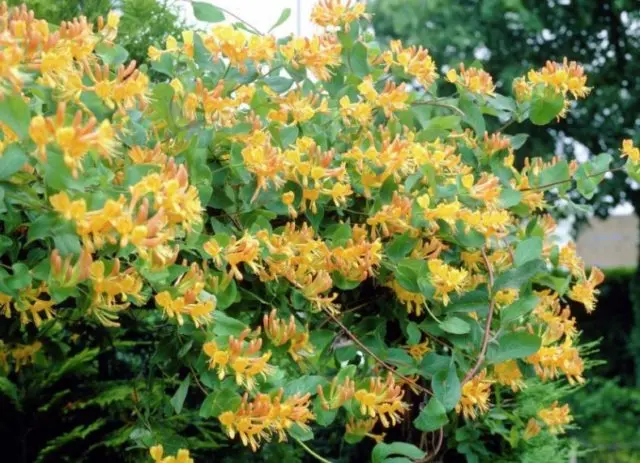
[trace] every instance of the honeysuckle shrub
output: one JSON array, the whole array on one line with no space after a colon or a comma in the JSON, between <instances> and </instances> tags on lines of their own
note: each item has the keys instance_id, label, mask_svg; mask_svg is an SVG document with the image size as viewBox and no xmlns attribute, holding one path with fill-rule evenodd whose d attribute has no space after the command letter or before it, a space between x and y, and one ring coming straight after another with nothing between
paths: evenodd
<instances>
[{"instance_id":1,"label":"honeysuckle shrub","mask_svg":"<svg viewBox=\"0 0 640 463\"><path fill-rule=\"evenodd\" d=\"M346 446L372 439L371 461L427 461L452 448L472 461L491 459L497 445L503 458L554 461L565 457L560 435L572 420L568 406L558 400L571 385L583 382L584 365L576 339L579 329L565 303L570 298L592 312L602 275L596 267L587 272L572 243L560 246L554 240L553 208L570 204L568 190L591 196L614 161L606 154L580 164L560 159L525 158L527 134L517 132L522 123L553 124L590 92L583 69L574 62L550 63L513 82L513 97L498 93L489 74L474 66L461 66L441 75L426 49L394 43L382 51L370 33L363 4L329 0L315 6L311 18L323 31L312 37L275 38L244 23L214 25L204 32L187 32L149 49L150 66L165 79L153 83L117 43L118 15L112 14L94 25L81 18L54 27L21 9L0 8L0 310L3 316L0 346L1 391L16 402L68 373L98 364L103 382L91 398L74 398L73 387L47 397L41 411L62 399L66 411L95 406L125 416L103 445L144 450L143 460L186 462L215 450L230 456L243 446L258 454L267 446L273 460L301 454L276 450L290 440L311 459L328 460L314 449L314 435L338 428ZM209 4L192 2L196 19L217 24L224 19L223 11ZM107 424L104 417L54 440L53 447L86 436ZM636 177L640 151L629 140L622 145L629 173ZM113 352L126 367L114 373L99 360Z\"/></svg>"}]
</instances>

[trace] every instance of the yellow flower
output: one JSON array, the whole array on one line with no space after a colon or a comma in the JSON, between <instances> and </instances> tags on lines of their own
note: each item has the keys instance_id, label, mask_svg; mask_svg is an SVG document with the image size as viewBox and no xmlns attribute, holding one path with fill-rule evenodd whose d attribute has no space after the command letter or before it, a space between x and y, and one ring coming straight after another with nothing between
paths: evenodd
<instances>
[{"instance_id":1,"label":"yellow flower","mask_svg":"<svg viewBox=\"0 0 640 463\"><path fill-rule=\"evenodd\" d=\"M568 403L562 406L558 406L558 402L556 400L550 407L539 410L538 415L549 428L549 431L553 434L559 434L564 433L566 425L570 423L573 419L570 413L570 409Z\"/></svg>"},{"instance_id":2,"label":"yellow flower","mask_svg":"<svg viewBox=\"0 0 640 463\"><path fill-rule=\"evenodd\" d=\"M524 389L526 385L523 380L523 376L515 360L508 360L504 362L498 363L494 366L494 375L497 382L502 385L509 386L513 392L517 392L519 390Z\"/></svg>"},{"instance_id":3,"label":"yellow flower","mask_svg":"<svg viewBox=\"0 0 640 463\"><path fill-rule=\"evenodd\" d=\"M116 12L112 11L110 11L107 16L107 26L113 29L117 29L120 21L120 17Z\"/></svg>"},{"instance_id":4,"label":"yellow flower","mask_svg":"<svg viewBox=\"0 0 640 463\"><path fill-rule=\"evenodd\" d=\"M385 428L395 425L401 421L401 415L408 409L408 405L402 401L404 393L400 385L396 384L392 375L389 374L385 382L379 377L371 378L367 389L360 389L355 392L354 397L359 404L361 413L372 418L378 418Z\"/></svg>"},{"instance_id":5,"label":"yellow flower","mask_svg":"<svg viewBox=\"0 0 640 463\"><path fill-rule=\"evenodd\" d=\"M417 316L421 315L426 304L426 299L423 294L409 291L402 287L396 279L393 279L387 284L394 292L399 301L405 306L409 314L413 313Z\"/></svg>"},{"instance_id":6,"label":"yellow flower","mask_svg":"<svg viewBox=\"0 0 640 463\"><path fill-rule=\"evenodd\" d=\"M447 72L446 77L449 82L457 84L465 88L473 93L490 96L494 95L495 86L491 76L486 72L480 69L473 67L466 70L464 64L460 64L459 68L461 72L457 73L455 69L451 69Z\"/></svg>"},{"instance_id":7,"label":"yellow flower","mask_svg":"<svg viewBox=\"0 0 640 463\"><path fill-rule=\"evenodd\" d=\"M86 202L82 199L71 201L65 192L60 192L50 197L49 200L54 210L62 215L65 219L70 220L79 221L83 219L86 213Z\"/></svg>"},{"instance_id":8,"label":"yellow flower","mask_svg":"<svg viewBox=\"0 0 640 463\"><path fill-rule=\"evenodd\" d=\"M310 394L291 396L282 402L282 388L273 399L266 394L258 393L253 402L249 402L247 393L243 398L238 411L226 411L218 417L226 432L232 440L238 433L243 444L250 447L255 452L263 441L268 441L273 435L277 435L280 442L286 441L288 432L294 424L305 430L309 428L307 423L316 418L309 409Z\"/></svg>"},{"instance_id":9,"label":"yellow flower","mask_svg":"<svg viewBox=\"0 0 640 463\"><path fill-rule=\"evenodd\" d=\"M484 370L465 383L462 387L461 398L455 408L457 413L462 413L467 420L469 418L474 420L481 414L488 412L490 403L489 402L490 390L492 381L486 378L486 370Z\"/></svg>"},{"instance_id":10,"label":"yellow flower","mask_svg":"<svg viewBox=\"0 0 640 463\"><path fill-rule=\"evenodd\" d=\"M580 356L577 348L573 347L571 338L566 338L562 344L555 346L542 346L539 351L526 358L527 362L533 364L537 375L543 380L555 379L560 372L564 373L570 384L579 383L583 383L584 379L582 375L584 371L584 362Z\"/></svg>"},{"instance_id":11,"label":"yellow flower","mask_svg":"<svg viewBox=\"0 0 640 463\"><path fill-rule=\"evenodd\" d=\"M255 386L257 376L265 377L273 373L273 366L267 363L271 357L271 350L259 356L262 345L262 339L255 339L247 343L244 341L251 331L247 329L237 338L230 336L228 342L228 348L222 350L213 340L204 344L203 349L204 353L209 357L209 369L217 368L218 376L221 380L229 373L234 374L237 385L244 385L248 390L252 390Z\"/></svg>"},{"instance_id":12,"label":"yellow flower","mask_svg":"<svg viewBox=\"0 0 640 463\"><path fill-rule=\"evenodd\" d=\"M424 342L408 346L405 347L405 348L415 361L420 361L424 356L424 355L432 350L429 345L429 341L424 341Z\"/></svg>"},{"instance_id":13,"label":"yellow flower","mask_svg":"<svg viewBox=\"0 0 640 463\"><path fill-rule=\"evenodd\" d=\"M204 301L199 301L192 291L188 291L186 295L173 299L168 291L164 291L155 295L155 300L158 305L163 308L166 315L170 318L176 318L179 324L183 325L183 315L190 317L197 329L201 325L208 325L212 320L212 314L215 308L215 297Z\"/></svg>"},{"instance_id":14,"label":"yellow flower","mask_svg":"<svg viewBox=\"0 0 640 463\"><path fill-rule=\"evenodd\" d=\"M604 275L601 270L596 267L592 267L589 279L584 279L573 286L568 293L569 298L575 301L580 302L583 304L587 312L590 313L595 310L596 296L599 292L596 287L604 281Z\"/></svg>"},{"instance_id":15,"label":"yellow flower","mask_svg":"<svg viewBox=\"0 0 640 463\"><path fill-rule=\"evenodd\" d=\"M168 456L163 458L164 454L163 446L160 444L150 448L149 451L151 457L155 463L194 463L194 460L190 456L189 450L185 449L179 449L175 456Z\"/></svg>"},{"instance_id":16,"label":"yellow flower","mask_svg":"<svg viewBox=\"0 0 640 463\"><path fill-rule=\"evenodd\" d=\"M497 308L501 308L511 304L518 299L519 293L518 289L510 288L508 289L500 290L495 293L494 298Z\"/></svg>"},{"instance_id":17,"label":"yellow flower","mask_svg":"<svg viewBox=\"0 0 640 463\"><path fill-rule=\"evenodd\" d=\"M308 330L299 330L296 325L294 317L290 316L288 322L276 316L276 309L273 309L269 315L264 314L263 321L264 332L271 342L276 346L281 346L290 342L289 353L295 361L300 361L302 357L312 355L314 351L313 347L310 343Z\"/></svg>"},{"instance_id":18,"label":"yellow flower","mask_svg":"<svg viewBox=\"0 0 640 463\"><path fill-rule=\"evenodd\" d=\"M323 409L328 410L338 409L353 397L355 393L355 382L347 376L342 383L338 384L338 378L334 376L334 378L328 387L327 395L325 395L325 391L323 387L319 385L317 386L317 390Z\"/></svg>"},{"instance_id":19,"label":"yellow flower","mask_svg":"<svg viewBox=\"0 0 640 463\"><path fill-rule=\"evenodd\" d=\"M11 354L14 359L15 363L15 371L18 372L22 367L35 362L37 353L42 349L42 342L37 341L29 345L18 345L11 350Z\"/></svg>"},{"instance_id":20,"label":"yellow flower","mask_svg":"<svg viewBox=\"0 0 640 463\"><path fill-rule=\"evenodd\" d=\"M454 291L458 294L462 292L469 276L468 271L463 269L457 269L445 263L439 259L433 259L428 261L428 265L431 277L431 281L435 289L435 296L441 299L445 307L449 302L449 293Z\"/></svg>"},{"instance_id":21,"label":"yellow flower","mask_svg":"<svg viewBox=\"0 0 640 463\"><path fill-rule=\"evenodd\" d=\"M16 299L0 292L0 308L6 318L10 318L12 314L12 310L19 314L21 325L27 325L32 322L37 328L42 324L43 316L48 320L51 320L55 314L53 307L55 303L52 299L46 284L43 282L37 287L30 286L20 291L19 295Z\"/></svg>"},{"instance_id":22,"label":"yellow flower","mask_svg":"<svg viewBox=\"0 0 640 463\"><path fill-rule=\"evenodd\" d=\"M628 157L631 162L635 164L640 163L640 149L634 146L632 139L625 139L622 144L622 148L621 150L622 156Z\"/></svg>"},{"instance_id":23,"label":"yellow flower","mask_svg":"<svg viewBox=\"0 0 640 463\"><path fill-rule=\"evenodd\" d=\"M534 418L530 418L528 422L524 431L523 437L526 441L536 436L540 433L541 429L537 422Z\"/></svg>"},{"instance_id":24,"label":"yellow flower","mask_svg":"<svg viewBox=\"0 0 640 463\"><path fill-rule=\"evenodd\" d=\"M345 31L349 31L349 24L359 19L367 16L365 13L366 9L366 5L357 1L353 3L349 0L345 3L340 0L320 0L314 7L311 13L311 21L316 24L322 27L333 26L344 26Z\"/></svg>"},{"instance_id":25,"label":"yellow flower","mask_svg":"<svg viewBox=\"0 0 640 463\"><path fill-rule=\"evenodd\" d=\"M390 41L390 51L383 55L382 57L388 68L392 65L396 65L402 67L405 73L415 78L419 84L426 88L430 87L437 78L436 65L426 49L414 46L404 48L399 40Z\"/></svg>"},{"instance_id":26,"label":"yellow flower","mask_svg":"<svg viewBox=\"0 0 640 463\"><path fill-rule=\"evenodd\" d=\"M540 71L529 71L527 76L530 83L534 85L541 85L551 88L564 95L570 93L575 99L584 98L589 94L591 89L586 86L587 78L582 67L575 62L568 62L567 58L564 58L562 63L548 61Z\"/></svg>"}]
</instances>

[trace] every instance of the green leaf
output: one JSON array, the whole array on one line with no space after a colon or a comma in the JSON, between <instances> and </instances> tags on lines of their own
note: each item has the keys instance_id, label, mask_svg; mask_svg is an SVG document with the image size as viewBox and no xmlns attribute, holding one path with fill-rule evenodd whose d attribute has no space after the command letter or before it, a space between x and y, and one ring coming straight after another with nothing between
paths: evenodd
<instances>
[{"instance_id":1,"label":"green leaf","mask_svg":"<svg viewBox=\"0 0 640 463\"><path fill-rule=\"evenodd\" d=\"M463 121L469 125L473 129L477 136L483 136L486 129L486 127L482 112L478 105L474 103L469 99L461 96L459 103L459 107L465 114Z\"/></svg>"},{"instance_id":2,"label":"green leaf","mask_svg":"<svg viewBox=\"0 0 640 463\"><path fill-rule=\"evenodd\" d=\"M427 274L428 272L425 260L406 258L399 263L394 271L395 277L400 285L407 290L416 293L421 293L418 283L418 278Z\"/></svg>"},{"instance_id":3,"label":"green leaf","mask_svg":"<svg viewBox=\"0 0 640 463\"><path fill-rule=\"evenodd\" d=\"M511 137L511 144L513 148L517 150L523 146L529 137L529 135L524 133L520 134L518 134Z\"/></svg>"},{"instance_id":4,"label":"green leaf","mask_svg":"<svg viewBox=\"0 0 640 463\"><path fill-rule=\"evenodd\" d=\"M349 63L354 74L359 77L362 78L368 75L370 71L367 59L367 48L362 42L357 42L353 47L350 53Z\"/></svg>"},{"instance_id":5,"label":"green leaf","mask_svg":"<svg viewBox=\"0 0 640 463\"><path fill-rule=\"evenodd\" d=\"M13 276L9 278L7 278L5 282L8 288L12 290L17 291L21 290L30 286L32 282L32 278L29 269L25 264L21 263L17 263L12 266Z\"/></svg>"},{"instance_id":6,"label":"green leaf","mask_svg":"<svg viewBox=\"0 0 640 463\"><path fill-rule=\"evenodd\" d=\"M432 107L425 105L419 105L412 107L412 112L420 124L423 130L436 132L437 131L448 131L459 127L461 119L461 117L457 115L452 115L431 117Z\"/></svg>"},{"instance_id":7,"label":"green leaf","mask_svg":"<svg viewBox=\"0 0 640 463\"><path fill-rule=\"evenodd\" d=\"M54 229L53 239L55 248L58 249L62 256L66 256L71 254L78 255L81 250L80 240L76 234L71 222L68 222Z\"/></svg>"},{"instance_id":8,"label":"green leaf","mask_svg":"<svg viewBox=\"0 0 640 463\"><path fill-rule=\"evenodd\" d=\"M305 375L287 383L284 387L284 396L289 397L297 394L304 395L308 393L315 394L318 386L324 386L328 383L327 379L322 376L314 375Z\"/></svg>"},{"instance_id":9,"label":"green leaf","mask_svg":"<svg viewBox=\"0 0 640 463\"><path fill-rule=\"evenodd\" d=\"M7 125L11 130L17 134L20 139L27 138L31 118L29 108L26 102L18 94L9 94L0 101L0 121Z\"/></svg>"},{"instance_id":10,"label":"green leaf","mask_svg":"<svg viewBox=\"0 0 640 463\"><path fill-rule=\"evenodd\" d=\"M381 442L375 446L371 455L371 459L372 463L382 463L390 461L389 457L393 455L398 455L407 457L413 460L417 460L423 458L426 452L424 452L414 445L402 442L395 442L388 444Z\"/></svg>"},{"instance_id":11,"label":"green leaf","mask_svg":"<svg viewBox=\"0 0 640 463\"><path fill-rule=\"evenodd\" d=\"M445 408L442 404L436 397L432 397L429 402L420 412L418 416L413 423L415 428L421 431L428 432L435 431L448 423L448 419Z\"/></svg>"},{"instance_id":12,"label":"green leaf","mask_svg":"<svg viewBox=\"0 0 640 463\"><path fill-rule=\"evenodd\" d=\"M313 439L314 435L312 429L309 427L304 428L295 423L288 429L288 433L294 438L300 441L308 441Z\"/></svg>"},{"instance_id":13,"label":"green leaf","mask_svg":"<svg viewBox=\"0 0 640 463\"><path fill-rule=\"evenodd\" d=\"M446 371L451 363L451 357L438 354L431 352L425 355L422 360L420 364L420 375L430 380L437 372L442 371Z\"/></svg>"},{"instance_id":14,"label":"green leaf","mask_svg":"<svg viewBox=\"0 0 640 463\"><path fill-rule=\"evenodd\" d=\"M546 271L546 265L542 260L537 259L528 262L516 268L511 269L499 275L495 282L494 287L495 291L508 288L520 289L520 287L531 280L539 273Z\"/></svg>"},{"instance_id":15,"label":"green leaf","mask_svg":"<svg viewBox=\"0 0 640 463\"><path fill-rule=\"evenodd\" d=\"M290 17L291 13L291 8L285 8L280 15L277 21L276 22L268 31L269 32L273 31L276 28L282 24Z\"/></svg>"},{"instance_id":16,"label":"green leaf","mask_svg":"<svg viewBox=\"0 0 640 463\"><path fill-rule=\"evenodd\" d=\"M222 387L209 393L201 405L199 412L200 417L205 418L216 417L226 411L235 411L239 406L241 402L241 396L233 389L229 387Z\"/></svg>"},{"instance_id":17,"label":"green leaf","mask_svg":"<svg viewBox=\"0 0 640 463\"><path fill-rule=\"evenodd\" d=\"M17 172L21 170L24 165L28 160L28 157L20 147L20 146L14 143L8 146L0 156L0 180L7 180Z\"/></svg>"},{"instance_id":18,"label":"green leaf","mask_svg":"<svg viewBox=\"0 0 640 463\"><path fill-rule=\"evenodd\" d=\"M461 386L460 381L457 375L455 364L452 362L448 369L439 371L433 375L432 384L432 389L436 398L438 398L447 411L451 410L455 407L459 400L461 395Z\"/></svg>"},{"instance_id":19,"label":"green leaf","mask_svg":"<svg viewBox=\"0 0 640 463\"><path fill-rule=\"evenodd\" d=\"M280 130L280 134L281 144L284 149L295 143L299 133L299 129L294 125L292 126L284 127Z\"/></svg>"},{"instance_id":20,"label":"green leaf","mask_svg":"<svg viewBox=\"0 0 640 463\"><path fill-rule=\"evenodd\" d=\"M102 42L95 46L96 53L102 60L106 64L114 66L117 66L124 63L127 59L129 55L128 51L120 45L107 44L106 42Z\"/></svg>"},{"instance_id":21,"label":"green leaf","mask_svg":"<svg viewBox=\"0 0 640 463\"><path fill-rule=\"evenodd\" d=\"M224 13L217 7L208 3L202 2L192 2L193 13L196 19L204 22L215 23L220 22L225 20Z\"/></svg>"},{"instance_id":22,"label":"green leaf","mask_svg":"<svg viewBox=\"0 0 640 463\"><path fill-rule=\"evenodd\" d=\"M498 338L497 344L491 344L488 349L487 354L487 360L491 363L497 363L512 359L517 359L529 356L537 352L541 346L541 338L527 332L522 331L508 333Z\"/></svg>"},{"instance_id":23,"label":"green leaf","mask_svg":"<svg viewBox=\"0 0 640 463\"><path fill-rule=\"evenodd\" d=\"M213 314L213 331L216 336L239 336L243 332L246 327L246 325L240 321L228 316L223 312L217 309Z\"/></svg>"},{"instance_id":24,"label":"green leaf","mask_svg":"<svg viewBox=\"0 0 640 463\"><path fill-rule=\"evenodd\" d=\"M190 383L190 376L186 376L171 399L170 398L170 402L177 415L180 414L182 410L188 391Z\"/></svg>"},{"instance_id":25,"label":"green leaf","mask_svg":"<svg viewBox=\"0 0 640 463\"><path fill-rule=\"evenodd\" d=\"M549 123L560 114L564 106L564 98L562 94L558 93L559 94L547 94L540 96L534 96L531 106L529 116L532 123L536 125L545 125Z\"/></svg>"},{"instance_id":26,"label":"green leaf","mask_svg":"<svg viewBox=\"0 0 640 463\"><path fill-rule=\"evenodd\" d=\"M581 164L576 172L575 177L577 189L579 193L587 199L591 199L597 190L597 185L604 179L604 175L608 170L613 157L606 153L602 153L590 161Z\"/></svg>"},{"instance_id":27,"label":"green leaf","mask_svg":"<svg viewBox=\"0 0 640 463\"><path fill-rule=\"evenodd\" d=\"M503 188L500 195L500 203L503 208L509 208L517 205L521 202L522 198L522 193L512 188Z\"/></svg>"},{"instance_id":28,"label":"green leaf","mask_svg":"<svg viewBox=\"0 0 640 463\"><path fill-rule=\"evenodd\" d=\"M543 243L541 237L532 237L522 241L517 245L514 256L515 266L519 267L530 261L540 258L542 253Z\"/></svg>"},{"instance_id":29,"label":"green leaf","mask_svg":"<svg viewBox=\"0 0 640 463\"><path fill-rule=\"evenodd\" d=\"M538 187L551 188L555 187L562 193L567 191L571 185L571 178L569 166L566 160L558 162L552 166L545 169L539 175L535 184Z\"/></svg>"},{"instance_id":30,"label":"green leaf","mask_svg":"<svg viewBox=\"0 0 640 463\"><path fill-rule=\"evenodd\" d=\"M316 423L321 426L326 427L332 424L337 416L338 410L336 409L325 410L320 399L320 397L316 397L314 401L314 405L313 409L316 416Z\"/></svg>"},{"instance_id":31,"label":"green leaf","mask_svg":"<svg viewBox=\"0 0 640 463\"><path fill-rule=\"evenodd\" d=\"M7 378L3 376L0 376L0 392L7 397L19 408L19 401L18 390L15 384Z\"/></svg>"},{"instance_id":32,"label":"green leaf","mask_svg":"<svg viewBox=\"0 0 640 463\"><path fill-rule=\"evenodd\" d=\"M292 85L294 81L289 78L278 76L269 76L264 79L265 83L273 90L278 93L283 93L287 91Z\"/></svg>"},{"instance_id":33,"label":"green leaf","mask_svg":"<svg viewBox=\"0 0 640 463\"><path fill-rule=\"evenodd\" d=\"M469 332L471 328L467 322L460 318L454 316L450 316L438 325L443 330L449 333L456 334L464 334Z\"/></svg>"},{"instance_id":34,"label":"green leaf","mask_svg":"<svg viewBox=\"0 0 640 463\"><path fill-rule=\"evenodd\" d=\"M407 343L410 345L414 345L419 343L421 339L422 334L420 330L418 325L414 322L409 322L406 327L407 337Z\"/></svg>"},{"instance_id":35,"label":"green leaf","mask_svg":"<svg viewBox=\"0 0 640 463\"><path fill-rule=\"evenodd\" d=\"M526 315L535 309L539 301L539 297L532 295L525 297L521 297L516 301L500 311L500 315L501 325L504 326L508 323L516 320L522 316Z\"/></svg>"},{"instance_id":36,"label":"green leaf","mask_svg":"<svg viewBox=\"0 0 640 463\"><path fill-rule=\"evenodd\" d=\"M415 246L417 242L417 239L412 237L407 233L394 237L389 244L385 247L385 254L392 262L396 262L405 257Z\"/></svg>"}]
</instances>

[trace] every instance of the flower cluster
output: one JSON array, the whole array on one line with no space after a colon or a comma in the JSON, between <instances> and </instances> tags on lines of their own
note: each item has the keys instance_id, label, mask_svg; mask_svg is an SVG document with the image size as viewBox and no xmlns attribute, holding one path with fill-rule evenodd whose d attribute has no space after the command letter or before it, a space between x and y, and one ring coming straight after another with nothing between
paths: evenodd
<instances>
[{"instance_id":1,"label":"flower cluster","mask_svg":"<svg viewBox=\"0 0 640 463\"><path fill-rule=\"evenodd\" d=\"M164 456L164 449L162 445L157 445L150 448L149 451L151 457L155 463L194 463L194 459L190 457L190 452L186 449L179 449L175 456Z\"/></svg>"},{"instance_id":2,"label":"flower cluster","mask_svg":"<svg viewBox=\"0 0 640 463\"><path fill-rule=\"evenodd\" d=\"M466 418L476 419L481 414L486 413L489 409L489 404L490 391L493 381L487 377L487 372L484 370L465 383L462 387L460 400L455 408L457 413L461 413Z\"/></svg>"},{"instance_id":3,"label":"flower cluster","mask_svg":"<svg viewBox=\"0 0 640 463\"><path fill-rule=\"evenodd\" d=\"M203 351L209 358L209 368L216 369L219 379L223 379L228 373L234 374L237 385L243 385L246 389L250 390L254 388L256 384L256 377L260 377L265 378L273 372L273 366L268 363L272 355L270 351L260 355L260 350L262 346L262 339L254 339L246 343L245 340L250 333L248 328L237 338L230 336L228 340L228 348L222 349L218 346L215 341L209 341L203 345Z\"/></svg>"},{"instance_id":4,"label":"flower cluster","mask_svg":"<svg viewBox=\"0 0 640 463\"><path fill-rule=\"evenodd\" d=\"M233 439L238 434L244 446L250 446L255 453L262 441L269 441L273 435L277 435L281 443L287 439L286 433L294 424L304 429L308 429L308 423L315 418L313 413L309 410L309 394L303 396L295 395L283 400L283 393L281 389L274 397L264 394L258 394L253 401L249 401L249 397L245 394L238 410L234 412L226 411L219 416L219 420L229 437Z\"/></svg>"},{"instance_id":5,"label":"flower cluster","mask_svg":"<svg viewBox=\"0 0 640 463\"><path fill-rule=\"evenodd\" d=\"M371 418L377 418L385 428L395 425L400 422L405 411L409 406L402 400L404 393L400 385L396 384L393 376L389 373L386 380L380 377L370 378L368 387L356 390L354 394L354 398L359 405L362 414Z\"/></svg>"}]
</instances>

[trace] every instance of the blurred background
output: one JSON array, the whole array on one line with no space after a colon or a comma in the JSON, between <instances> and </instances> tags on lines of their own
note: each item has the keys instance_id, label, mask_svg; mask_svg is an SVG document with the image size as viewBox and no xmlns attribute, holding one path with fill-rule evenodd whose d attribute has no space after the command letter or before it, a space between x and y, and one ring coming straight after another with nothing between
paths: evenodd
<instances>
[{"instance_id":1,"label":"blurred background","mask_svg":"<svg viewBox=\"0 0 640 463\"><path fill-rule=\"evenodd\" d=\"M635 138L640 121L640 1L629 0L368 0L375 35L382 46L394 39L426 47L443 72L461 62L482 67L492 74L502 92L509 93L512 80L530 69L542 67L546 60L561 61L564 57L580 62L588 73L593 93L565 118L550 128L531 126L517 128L531 135L522 154L550 157L558 154L581 162L604 151L616 156L623 138ZM638 267L640 188L614 172L590 202L595 213L590 213L578 197L564 202L560 240L575 239L579 253L588 264L603 268L608 278L601 289L598 309L589 316L582 310L574 310L584 342L599 341L588 383L572 397L572 406L578 427L570 433L576 444L575 462L640 462L640 280ZM148 46L163 44L167 34L178 36L184 27L199 27L186 1L142 0L27 0L27 4L40 17L55 23L83 14L92 20L114 8L121 13L120 42L138 62L145 63ZM290 34L311 35L316 31L309 21L309 15L315 0L209 0L264 32L275 23L283 9L291 8L290 19L273 32L279 37ZM9 5L23 2L10 0Z\"/></svg>"}]
</instances>

